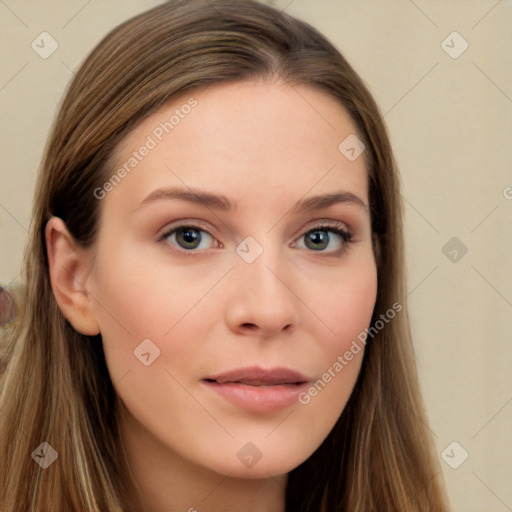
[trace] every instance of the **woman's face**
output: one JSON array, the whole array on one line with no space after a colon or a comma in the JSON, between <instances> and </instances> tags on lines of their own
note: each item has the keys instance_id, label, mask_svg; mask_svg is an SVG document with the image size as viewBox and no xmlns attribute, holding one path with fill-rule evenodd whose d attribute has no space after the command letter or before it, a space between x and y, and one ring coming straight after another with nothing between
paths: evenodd
<instances>
[{"instance_id":1,"label":"woman's face","mask_svg":"<svg viewBox=\"0 0 512 512\"><path fill-rule=\"evenodd\" d=\"M179 464L195 464L222 474L240 477L265 477L287 473L308 458L327 436L341 414L355 383L364 351L352 342L369 324L376 299L377 279L372 243L365 161L354 135L356 129L341 106L330 97L311 88L287 85L281 82L245 82L207 88L172 102L146 119L125 138L118 149L110 183L96 193L102 209L90 290L111 378L125 410L123 429L138 441L141 453L150 450Z\"/></svg>"}]
</instances>

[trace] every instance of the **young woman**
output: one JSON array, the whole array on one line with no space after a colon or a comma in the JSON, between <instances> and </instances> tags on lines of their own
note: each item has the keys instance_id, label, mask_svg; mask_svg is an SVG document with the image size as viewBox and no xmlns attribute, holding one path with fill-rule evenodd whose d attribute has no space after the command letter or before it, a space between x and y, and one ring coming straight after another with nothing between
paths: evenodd
<instances>
[{"instance_id":1,"label":"young woman","mask_svg":"<svg viewBox=\"0 0 512 512\"><path fill-rule=\"evenodd\" d=\"M6 366L1 376L0 509L4 512L27 511L241 511L250 512L347 511L447 511L447 507L418 385L407 318L400 197L396 170L382 118L366 87L340 53L312 27L270 7L246 0L171 1L131 19L112 31L89 56L70 85L51 134L37 184L33 221L25 267L26 299L23 317L5 330Z\"/></svg>"}]
</instances>

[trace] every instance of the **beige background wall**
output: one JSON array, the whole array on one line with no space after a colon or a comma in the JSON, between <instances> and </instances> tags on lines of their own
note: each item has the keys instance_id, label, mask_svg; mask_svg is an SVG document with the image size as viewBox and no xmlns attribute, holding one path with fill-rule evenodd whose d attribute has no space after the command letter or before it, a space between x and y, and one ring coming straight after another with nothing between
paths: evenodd
<instances>
[{"instance_id":1,"label":"beige background wall","mask_svg":"<svg viewBox=\"0 0 512 512\"><path fill-rule=\"evenodd\" d=\"M512 80L512 2L505 0L277 0L274 4L318 27L338 46L368 84L385 114L403 178L406 207L406 235L410 309L422 387L454 511L512 512L512 349L510 329L512 322ZM79 63L107 31L125 19L161 2L157 0L0 0L0 99L1 117L0 216L0 284L11 287L19 278L20 263L28 229L35 176L48 130L65 87ZM45 30L58 42L58 49L45 60L30 47L33 40ZM470 455L461 465L465 451Z\"/></svg>"}]
</instances>

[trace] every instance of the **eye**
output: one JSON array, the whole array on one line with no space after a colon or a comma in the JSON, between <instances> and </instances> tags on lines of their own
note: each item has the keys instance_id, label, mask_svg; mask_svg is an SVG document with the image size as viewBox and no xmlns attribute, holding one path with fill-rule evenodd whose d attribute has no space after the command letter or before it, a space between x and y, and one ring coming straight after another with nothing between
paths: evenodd
<instances>
[{"instance_id":1,"label":"eye","mask_svg":"<svg viewBox=\"0 0 512 512\"><path fill-rule=\"evenodd\" d=\"M347 247L351 240L351 235L342 223L335 225L319 225L308 231L300 238L298 242L294 242L293 247L304 248L319 252L333 252L340 251ZM304 243L299 242L304 239Z\"/></svg>"},{"instance_id":2,"label":"eye","mask_svg":"<svg viewBox=\"0 0 512 512\"><path fill-rule=\"evenodd\" d=\"M213 246L214 239L211 234L199 226L193 225L183 225L171 229L160 238L173 245L177 246L180 250L191 251L198 249L202 250L212 248Z\"/></svg>"},{"instance_id":3,"label":"eye","mask_svg":"<svg viewBox=\"0 0 512 512\"><path fill-rule=\"evenodd\" d=\"M298 248L307 249L318 252L338 252L347 247L351 240L351 234L342 223L334 225L319 225L309 230L297 241L291 245ZM167 231L161 236L161 240L171 244L181 251L190 253L221 246L209 232L200 226L191 224L187 224L175 227ZM300 241L304 238L304 242Z\"/></svg>"}]
</instances>

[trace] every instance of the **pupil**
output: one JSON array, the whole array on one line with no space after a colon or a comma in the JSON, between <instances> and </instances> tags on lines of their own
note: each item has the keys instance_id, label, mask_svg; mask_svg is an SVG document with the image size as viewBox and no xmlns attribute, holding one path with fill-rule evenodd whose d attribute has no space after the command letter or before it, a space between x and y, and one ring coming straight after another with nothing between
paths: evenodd
<instances>
[{"instance_id":1,"label":"pupil","mask_svg":"<svg viewBox=\"0 0 512 512\"><path fill-rule=\"evenodd\" d=\"M181 240L186 248L196 247L201 240L201 236L198 231L192 228L185 228L179 235L178 239L182 239Z\"/></svg>"},{"instance_id":2,"label":"pupil","mask_svg":"<svg viewBox=\"0 0 512 512\"><path fill-rule=\"evenodd\" d=\"M314 231L309 235L309 239L307 240L311 240L312 247L308 244L308 248L316 249L316 250L325 248L329 241L329 236L327 232L323 231Z\"/></svg>"}]
</instances>

